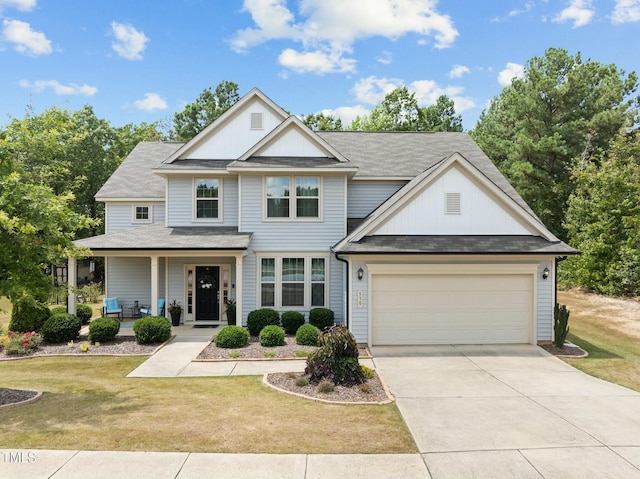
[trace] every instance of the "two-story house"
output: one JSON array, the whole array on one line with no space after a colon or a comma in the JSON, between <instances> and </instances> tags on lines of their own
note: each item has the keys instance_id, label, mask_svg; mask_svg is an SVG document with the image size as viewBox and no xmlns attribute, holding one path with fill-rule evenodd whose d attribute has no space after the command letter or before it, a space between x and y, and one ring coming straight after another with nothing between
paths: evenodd
<instances>
[{"instance_id":1,"label":"two-story house","mask_svg":"<svg viewBox=\"0 0 640 479\"><path fill-rule=\"evenodd\" d=\"M176 300L184 306L183 321L188 324L224 321L224 299L236 300L238 322L245 325L248 312L263 307L307 313L314 306L333 309L337 321L345 323L359 342L371 344L504 343L535 343L552 339L556 259L576 252L553 236L470 137L463 133L370 132L314 132L254 88L218 119L188 142L139 143L96 195L106 208L106 234L75 242L105 259L105 284L107 296L117 296L125 309L136 301L157 310L158 299Z\"/></svg>"}]
</instances>

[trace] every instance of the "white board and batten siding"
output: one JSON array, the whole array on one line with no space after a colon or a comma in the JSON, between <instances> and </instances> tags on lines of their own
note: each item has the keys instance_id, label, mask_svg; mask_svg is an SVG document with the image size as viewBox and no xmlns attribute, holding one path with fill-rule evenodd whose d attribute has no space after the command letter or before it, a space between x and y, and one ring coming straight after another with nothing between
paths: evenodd
<instances>
[{"instance_id":1,"label":"white board and batten siding","mask_svg":"<svg viewBox=\"0 0 640 479\"><path fill-rule=\"evenodd\" d=\"M194 177L172 177L168 178L168 196L167 227L202 226L238 226L238 178L234 176L220 176L222 183L222 221L214 221L208 222L198 221L194 221ZM213 171L210 176L216 176Z\"/></svg>"},{"instance_id":2,"label":"white board and batten siding","mask_svg":"<svg viewBox=\"0 0 640 479\"><path fill-rule=\"evenodd\" d=\"M280 221L265 220L263 206L263 177L259 175L251 176L241 176L241 201L242 215L239 230L253 233L250 249L243 260L243 276L244 322L247 313L258 306L257 290L258 286L256 253L261 255L311 252L312 253L324 252L328 258L329 280L328 302L327 307L334 311L337 321L343 321L344 281L344 263L337 261L329 248L345 236L346 223L344 202L345 194L345 181L343 176L323 176L322 181L322 220L292 220Z\"/></svg>"},{"instance_id":3,"label":"white board and batten siding","mask_svg":"<svg viewBox=\"0 0 640 479\"><path fill-rule=\"evenodd\" d=\"M163 202L137 202L133 203L117 202L105 203L105 233L113 233L153 223L164 223L165 219L165 207ZM139 222L133 221L133 211L136 206L146 206L150 207L152 219L150 222Z\"/></svg>"},{"instance_id":4,"label":"white board and batten siding","mask_svg":"<svg viewBox=\"0 0 640 479\"><path fill-rule=\"evenodd\" d=\"M266 105L256 98L254 101L248 103L245 107L217 129L213 131L213 141L207 141L195 148L184 157L188 159L237 159L281 123L282 119L274 114ZM252 128L252 114L258 114L262 116L262 128Z\"/></svg>"},{"instance_id":5,"label":"white board and batten siding","mask_svg":"<svg viewBox=\"0 0 640 479\"><path fill-rule=\"evenodd\" d=\"M483 188L457 167L452 167L405 205L383 224L379 226L373 234L382 235L520 235L535 234L520 221L495 197ZM460 193L460 214L446 214L446 193Z\"/></svg>"},{"instance_id":6,"label":"white board and batten siding","mask_svg":"<svg viewBox=\"0 0 640 479\"><path fill-rule=\"evenodd\" d=\"M348 195L347 206L347 214L348 218L364 218L377 208L402 187L407 182L397 181L366 181L349 181L347 188Z\"/></svg>"}]
</instances>

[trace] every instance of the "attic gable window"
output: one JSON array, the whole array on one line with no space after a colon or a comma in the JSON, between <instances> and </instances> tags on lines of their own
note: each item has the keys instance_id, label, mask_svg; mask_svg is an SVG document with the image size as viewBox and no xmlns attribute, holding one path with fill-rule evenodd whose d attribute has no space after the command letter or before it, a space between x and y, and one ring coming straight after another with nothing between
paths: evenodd
<instances>
[{"instance_id":1,"label":"attic gable window","mask_svg":"<svg viewBox=\"0 0 640 479\"><path fill-rule=\"evenodd\" d=\"M278 218L285 219L316 219L320 218L320 177L293 176L282 176L280 177L266 177L265 183L266 197L266 218L274 219Z\"/></svg>"},{"instance_id":2,"label":"attic gable window","mask_svg":"<svg viewBox=\"0 0 640 479\"><path fill-rule=\"evenodd\" d=\"M136 223L151 223L151 212L150 214L151 207L147 205L142 206L133 206L133 216L132 220Z\"/></svg>"},{"instance_id":3,"label":"attic gable window","mask_svg":"<svg viewBox=\"0 0 640 479\"><path fill-rule=\"evenodd\" d=\"M263 114L259 112L255 113L251 113L250 128L253 130L262 130L263 128Z\"/></svg>"},{"instance_id":4,"label":"attic gable window","mask_svg":"<svg viewBox=\"0 0 640 479\"><path fill-rule=\"evenodd\" d=\"M217 178L197 178L194 180L195 192L195 220L218 220L220 216L220 180Z\"/></svg>"},{"instance_id":5,"label":"attic gable window","mask_svg":"<svg viewBox=\"0 0 640 479\"><path fill-rule=\"evenodd\" d=\"M457 193L445 193L445 214L450 215L461 215L461 193L455 192Z\"/></svg>"}]
</instances>

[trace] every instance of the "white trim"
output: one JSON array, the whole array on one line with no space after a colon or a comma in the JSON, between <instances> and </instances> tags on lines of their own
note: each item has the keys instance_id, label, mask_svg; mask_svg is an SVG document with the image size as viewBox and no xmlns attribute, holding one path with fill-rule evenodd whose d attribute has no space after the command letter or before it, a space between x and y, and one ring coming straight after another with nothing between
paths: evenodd
<instances>
[{"instance_id":1,"label":"white trim","mask_svg":"<svg viewBox=\"0 0 640 479\"><path fill-rule=\"evenodd\" d=\"M274 167L255 165L257 166L250 165L252 166L238 166L234 167L230 166L226 169L231 173L250 174L278 173L295 174L316 174L314 175L323 174L321 175L337 174L341 175L358 172L356 167L350 168L342 167L338 168L328 167ZM212 170L206 170L210 172Z\"/></svg>"},{"instance_id":2,"label":"white trim","mask_svg":"<svg viewBox=\"0 0 640 479\"><path fill-rule=\"evenodd\" d=\"M95 197L95 200L99 202L110 203L110 202L117 203L115 202L136 203L155 203L162 204L166 201L164 197Z\"/></svg>"},{"instance_id":3,"label":"white trim","mask_svg":"<svg viewBox=\"0 0 640 479\"><path fill-rule=\"evenodd\" d=\"M192 177L192 190L191 194L192 200L192 221L198 223L219 223L223 222L223 181L221 177L207 175L209 176ZM199 201L197 197L197 189L196 182L199 180L218 180L218 195L217 199L199 199L206 201L218 201L218 218L197 218L197 201Z\"/></svg>"},{"instance_id":4,"label":"white trim","mask_svg":"<svg viewBox=\"0 0 640 479\"><path fill-rule=\"evenodd\" d=\"M316 307L323 307L328 308L330 296L330 264L331 255L326 252L279 252L256 252L256 308L268 307L281 311L287 311L291 310L296 311L307 311ZM304 304L301 306L282 306L282 260L285 258L304 258ZM275 274L274 283L274 305L270 306L263 306L261 294L261 263L262 259L274 259ZM325 264L324 297L324 306L319 306L311 305L312 288L312 283L319 283L312 281L312 259L324 259Z\"/></svg>"},{"instance_id":5,"label":"white trim","mask_svg":"<svg viewBox=\"0 0 640 479\"><path fill-rule=\"evenodd\" d=\"M153 216L154 212L153 209L153 205L149 204L132 204L132 215L131 222L137 224L149 224L153 222ZM137 219L137 208L147 208L147 212L148 218L146 219Z\"/></svg>"},{"instance_id":6,"label":"white trim","mask_svg":"<svg viewBox=\"0 0 640 479\"><path fill-rule=\"evenodd\" d=\"M318 174L312 175L296 175L270 174L262 177L262 218L263 222L271 223L286 222L298 223L303 222L310 222L319 223L323 222L324 184L322 176ZM276 178L288 178L290 182L289 195L289 217L268 217L267 177ZM297 217L297 198L307 198L311 199L315 197L298 197L296 194L296 178L318 178L318 217Z\"/></svg>"}]
</instances>

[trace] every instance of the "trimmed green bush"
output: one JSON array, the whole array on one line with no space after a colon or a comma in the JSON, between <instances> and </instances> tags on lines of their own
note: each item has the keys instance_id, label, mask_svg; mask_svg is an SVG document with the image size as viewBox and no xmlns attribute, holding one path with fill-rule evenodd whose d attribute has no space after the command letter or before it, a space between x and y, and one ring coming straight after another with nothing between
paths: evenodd
<instances>
[{"instance_id":1,"label":"trimmed green bush","mask_svg":"<svg viewBox=\"0 0 640 479\"><path fill-rule=\"evenodd\" d=\"M56 306L58 307L51 308L51 316L58 314L62 314L67 313L67 308L63 306Z\"/></svg>"},{"instance_id":2,"label":"trimmed green bush","mask_svg":"<svg viewBox=\"0 0 640 479\"><path fill-rule=\"evenodd\" d=\"M284 339L285 335L284 331L281 327L273 325L269 325L264 327L261 331L259 335L259 340L261 345L265 347L271 347L280 346L284 344Z\"/></svg>"},{"instance_id":3,"label":"trimmed green bush","mask_svg":"<svg viewBox=\"0 0 640 479\"><path fill-rule=\"evenodd\" d=\"M310 310L309 317L309 323L315 326L322 331L327 328L332 327L335 323L334 311L326 308L315 308Z\"/></svg>"},{"instance_id":4,"label":"trimmed green bush","mask_svg":"<svg viewBox=\"0 0 640 479\"><path fill-rule=\"evenodd\" d=\"M281 317L282 325L287 335L295 335L299 327L305 324L305 320L304 315L296 311L287 311L282 313Z\"/></svg>"},{"instance_id":5,"label":"trimmed green bush","mask_svg":"<svg viewBox=\"0 0 640 479\"><path fill-rule=\"evenodd\" d=\"M9 325L9 330L16 332L27 332L34 331L39 332L47 319L51 316L51 312L47 305L37 300L32 296L27 294L23 294L13 302L12 316Z\"/></svg>"},{"instance_id":6,"label":"trimmed green bush","mask_svg":"<svg viewBox=\"0 0 640 479\"><path fill-rule=\"evenodd\" d=\"M77 317L68 313L59 313L51 316L44 324L41 330L41 335L46 342L53 343L60 343L72 341L78 337L82 326L81 320Z\"/></svg>"},{"instance_id":7,"label":"trimmed green bush","mask_svg":"<svg viewBox=\"0 0 640 479\"><path fill-rule=\"evenodd\" d=\"M314 346L318 346L318 339L320 334L320 330L316 326L309 324L305 324L298 329L296 333L296 343L299 345Z\"/></svg>"},{"instance_id":8,"label":"trimmed green bush","mask_svg":"<svg viewBox=\"0 0 640 479\"><path fill-rule=\"evenodd\" d=\"M277 311L269 308L263 308L254 310L249 313L247 319L247 326L251 336L258 336L261 330L268 325L273 325L280 326L280 317Z\"/></svg>"},{"instance_id":9,"label":"trimmed green bush","mask_svg":"<svg viewBox=\"0 0 640 479\"><path fill-rule=\"evenodd\" d=\"M105 317L101 318L98 318L92 321L89 326L89 340L95 342L104 342L113 341L119 332L120 326L118 319L111 317Z\"/></svg>"},{"instance_id":10,"label":"trimmed green bush","mask_svg":"<svg viewBox=\"0 0 640 479\"><path fill-rule=\"evenodd\" d=\"M157 316L149 316L134 321L133 328L137 344L144 344L161 343L167 341L171 336L171 324L165 317Z\"/></svg>"},{"instance_id":11,"label":"trimmed green bush","mask_svg":"<svg viewBox=\"0 0 640 479\"><path fill-rule=\"evenodd\" d=\"M77 317L81 320L82 324L87 324L90 320L93 314L93 310L91 306L84 304L78 304L76 307L76 313Z\"/></svg>"},{"instance_id":12,"label":"trimmed green bush","mask_svg":"<svg viewBox=\"0 0 640 479\"><path fill-rule=\"evenodd\" d=\"M364 378L369 379L373 379L374 375L374 371L370 368L364 365L361 365L361 367Z\"/></svg>"},{"instance_id":13,"label":"trimmed green bush","mask_svg":"<svg viewBox=\"0 0 640 479\"><path fill-rule=\"evenodd\" d=\"M216 346L222 348L238 348L246 346L249 340L249 332L242 327L233 325L222 328L216 336L214 340Z\"/></svg>"}]
</instances>

